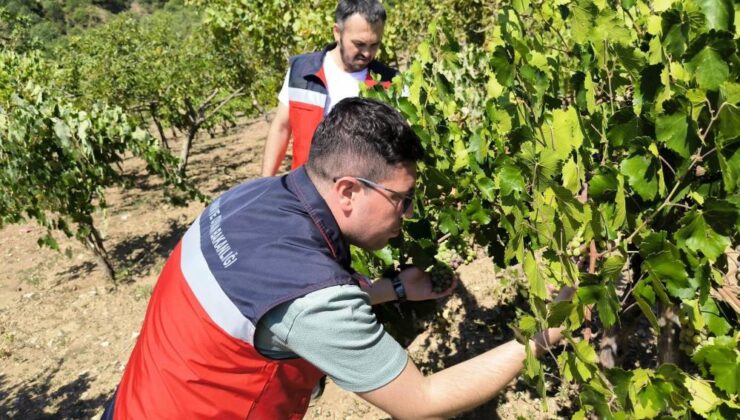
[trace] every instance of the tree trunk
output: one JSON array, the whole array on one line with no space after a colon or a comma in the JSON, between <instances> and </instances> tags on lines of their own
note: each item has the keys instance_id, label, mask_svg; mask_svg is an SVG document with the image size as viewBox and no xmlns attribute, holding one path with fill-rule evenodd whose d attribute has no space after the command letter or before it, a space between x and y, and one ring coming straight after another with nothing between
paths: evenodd
<instances>
[{"instance_id":1,"label":"tree trunk","mask_svg":"<svg viewBox=\"0 0 740 420\"><path fill-rule=\"evenodd\" d=\"M612 326L604 330L599 345L599 360L602 366L606 368L612 368L618 365L619 356L619 352L625 349L625 341L629 336L630 331L626 331L625 328L633 329L636 320L630 314L629 319L623 313L621 326ZM629 259L627 259L622 269L621 274L615 283L615 287L617 295L620 299L624 298L630 286L633 282L633 275L631 263Z\"/></svg>"},{"instance_id":2,"label":"tree trunk","mask_svg":"<svg viewBox=\"0 0 740 420\"><path fill-rule=\"evenodd\" d=\"M158 118L156 109L156 105L154 103L150 103L150 113L154 122L156 126L160 137L161 143L165 148L169 150L170 148L167 141L162 125Z\"/></svg>"},{"instance_id":3,"label":"tree trunk","mask_svg":"<svg viewBox=\"0 0 740 420\"><path fill-rule=\"evenodd\" d=\"M665 306L661 305L662 309L660 318L658 320L658 324L661 328L658 339L658 360L659 364L671 363L672 364L678 364L680 360L681 355L679 351L679 342L677 325L679 325L677 313L672 305Z\"/></svg>"},{"instance_id":4,"label":"tree trunk","mask_svg":"<svg viewBox=\"0 0 740 420\"><path fill-rule=\"evenodd\" d=\"M193 140L197 133L199 127L189 127L187 135L183 140L183 145L181 150L180 159L180 163L178 167L178 172L180 176L184 178L188 161L189 154L190 150Z\"/></svg>"},{"instance_id":5,"label":"tree trunk","mask_svg":"<svg viewBox=\"0 0 740 420\"><path fill-rule=\"evenodd\" d=\"M103 244L103 241L97 229L91 224L89 227L90 231L86 238L85 244L93 253L97 259L107 278L109 280L115 285L116 283L116 276L115 271Z\"/></svg>"},{"instance_id":6,"label":"tree trunk","mask_svg":"<svg viewBox=\"0 0 740 420\"><path fill-rule=\"evenodd\" d=\"M266 122L270 123L271 121L269 114L266 110L261 107L260 106L254 94L255 93L251 93L252 102L254 107L258 110L258 112L262 114Z\"/></svg>"}]
</instances>

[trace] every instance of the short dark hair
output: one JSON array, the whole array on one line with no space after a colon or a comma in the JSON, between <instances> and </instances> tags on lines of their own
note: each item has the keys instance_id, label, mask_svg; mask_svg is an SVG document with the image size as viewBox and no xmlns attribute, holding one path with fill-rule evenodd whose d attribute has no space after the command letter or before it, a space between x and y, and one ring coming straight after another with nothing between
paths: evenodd
<instances>
[{"instance_id":1,"label":"short dark hair","mask_svg":"<svg viewBox=\"0 0 740 420\"><path fill-rule=\"evenodd\" d=\"M314 133L306 167L309 172L326 180L344 176L357 176L380 182L387 179L389 169L399 164L412 163L423 159L424 154L420 139L397 110L382 102L365 98L351 97L341 100L321 122Z\"/></svg>"},{"instance_id":2,"label":"short dark hair","mask_svg":"<svg viewBox=\"0 0 740 420\"><path fill-rule=\"evenodd\" d=\"M339 25L341 28L346 19L355 14L360 14L366 21L372 25L379 23L385 23L386 19L386 12L384 6L377 0L340 0L335 11L335 23Z\"/></svg>"}]
</instances>

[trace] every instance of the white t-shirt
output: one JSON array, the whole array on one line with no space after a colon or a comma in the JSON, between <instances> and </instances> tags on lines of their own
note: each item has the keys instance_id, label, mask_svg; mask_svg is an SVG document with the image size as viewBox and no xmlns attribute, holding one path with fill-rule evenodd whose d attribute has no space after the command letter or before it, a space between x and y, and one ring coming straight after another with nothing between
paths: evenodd
<instances>
[{"instance_id":1,"label":"white t-shirt","mask_svg":"<svg viewBox=\"0 0 740 420\"><path fill-rule=\"evenodd\" d=\"M324 109L324 115L328 114L334 105L343 99L349 97L355 97L359 95L360 83L366 80L368 72L367 68L359 72L347 73L336 64L328 52L324 58L323 67L326 80L328 93ZM288 69L284 82L278 97L279 102L287 106L289 105L288 84L290 76L290 69Z\"/></svg>"}]
</instances>

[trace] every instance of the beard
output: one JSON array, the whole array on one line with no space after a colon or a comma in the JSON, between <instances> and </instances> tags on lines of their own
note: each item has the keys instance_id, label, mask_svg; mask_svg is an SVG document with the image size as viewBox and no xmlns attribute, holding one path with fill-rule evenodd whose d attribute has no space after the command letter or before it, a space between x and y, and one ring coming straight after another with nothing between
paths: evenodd
<instances>
[{"instance_id":1,"label":"beard","mask_svg":"<svg viewBox=\"0 0 740 420\"><path fill-rule=\"evenodd\" d=\"M339 49L342 62L346 70L351 73L357 72L361 71L365 69L369 66L371 60L366 61L362 60L362 56L358 55L352 56L348 54L341 39L340 38L339 45Z\"/></svg>"}]
</instances>

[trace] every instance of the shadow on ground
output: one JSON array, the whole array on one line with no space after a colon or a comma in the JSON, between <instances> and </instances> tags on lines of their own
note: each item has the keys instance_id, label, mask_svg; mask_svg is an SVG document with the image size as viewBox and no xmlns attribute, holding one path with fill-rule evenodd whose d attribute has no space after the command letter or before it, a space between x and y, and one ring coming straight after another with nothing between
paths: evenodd
<instances>
[{"instance_id":1,"label":"shadow on ground","mask_svg":"<svg viewBox=\"0 0 740 420\"><path fill-rule=\"evenodd\" d=\"M148 234L128 237L121 241L117 242L110 252L111 257L116 265L122 282L134 282L138 278L148 274L154 267L157 262L167 258L187 230L189 223L183 224L174 219L170 219L168 229L164 232L153 232Z\"/></svg>"},{"instance_id":2,"label":"shadow on ground","mask_svg":"<svg viewBox=\"0 0 740 420\"><path fill-rule=\"evenodd\" d=\"M87 373L80 374L77 379L61 386L53 380L64 360L60 359L56 367L48 370L32 380L19 384L8 383L4 375L0 374L0 418L33 419L86 419L93 418L107 401L110 396L106 394L88 395L88 391L94 378ZM54 406L56 411L47 409Z\"/></svg>"},{"instance_id":3,"label":"shadow on ground","mask_svg":"<svg viewBox=\"0 0 740 420\"><path fill-rule=\"evenodd\" d=\"M467 290L464 284L460 283L455 294L461 298L462 306L456 309L457 314L449 320L444 317L438 317L430 324L431 333L426 336L420 347L428 350L425 359L418 363L419 369L428 374L461 363L509 341L515 339L510 325L516 324L517 308L527 307L526 300L519 294L511 301L491 307L481 306L474 295ZM507 401L502 392L495 398L471 411L455 417L458 420L490 420L500 418L497 412L498 406ZM529 393L532 398L538 398L536 391L522 380L518 380L513 391ZM542 362L551 372L555 363L544 357ZM563 415L567 413L558 413L557 416ZM449 333L457 330L457 334Z\"/></svg>"}]
</instances>

